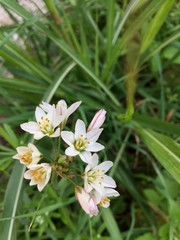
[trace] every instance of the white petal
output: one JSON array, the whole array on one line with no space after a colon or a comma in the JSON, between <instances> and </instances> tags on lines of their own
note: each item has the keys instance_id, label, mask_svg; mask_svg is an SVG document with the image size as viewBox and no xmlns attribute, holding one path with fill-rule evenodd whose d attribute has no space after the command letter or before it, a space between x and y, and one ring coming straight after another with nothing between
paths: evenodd
<instances>
[{"instance_id":1,"label":"white petal","mask_svg":"<svg viewBox=\"0 0 180 240\"><path fill-rule=\"evenodd\" d=\"M104 178L102 179L101 180L101 181L105 188L106 187L115 188L116 187L116 183L112 177L105 175L101 176Z\"/></svg>"},{"instance_id":2,"label":"white petal","mask_svg":"<svg viewBox=\"0 0 180 240\"><path fill-rule=\"evenodd\" d=\"M27 147L21 146L22 147L17 147L16 149L19 155L23 155L29 152L31 150Z\"/></svg>"},{"instance_id":3,"label":"white petal","mask_svg":"<svg viewBox=\"0 0 180 240\"><path fill-rule=\"evenodd\" d=\"M17 154L15 155L11 158L16 159L20 160L20 156L21 155Z\"/></svg>"},{"instance_id":4,"label":"white petal","mask_svg":"<svg viewBox=\"0 0 180 240\"><path fill-rule=\"evenodd\" d=\"M68 147L65 151L65 154L68 156L76 156L80 153L78 151L74 149L74 146L70 146L72 147Z\"/></svg>"},{"instance_id":5,"label":"white petal","mask_svg":"<svg viewBox=\"0 0 180 240\"><path fill-rule=\"evenodd\" d=\"M86 128L84 122L82 120L78 119L75 126L75 139L77 140L82 133L83 136L86 132Z\"/></svg>"},{"instance_id":6,"label":"white petal","mask_svg":"<svg viewBox=\"0 0 180 240\"><path fill-rule=\"evenodd\" d=\"M111 188L105 188L105 196L110 197L114 196L115 197L119 196L121 194L117 193L119 192Z\"/></svg>"},{"instance_id":7,"label":"white petal","mask_svg":"<svg viewBox=\"0 0 180 240\"><path fill-rule=\"evenodd\" d=\"M61 133L60 130L60 128L57 128L54 133L49 136L50 137L54 138L55 137L59 137Z\"/></svg>"},{"instance_id":8,"label":"white petal","mask_svg":"<svg viewBox=\"0 0 180 240\"><path fill-rule=\"evenodd\" d=\"M101 202L102 196L98 193L100 192L94 191L94 197L96 204L99 204Z\"/></svg>"},{"instance_id":9,"label":"white petal","mask_svg":"<svg viewBox=\"0 0 180 240\"><path fill-rule=\"evenodd\" d=\"M113 162L111 161L105 161L103 162L94 168L94 169L98 169L104 171L105 174L113 165Z\"/></svg>"},{"instance_id":10,"label":"white petal","mask_svg":"<svg viewBox=\"0 0 180 240\"><path fill-rule=\"evenodd\" d=\"M31 179L30 184L28 185L33 186L38 184L36 183L38 182L34 181L34 179Z\"/></svg>"},{"instance_id":11,"label":"white petal","mask_svg":"<svg viewBox=\"0 0 180 240\"><path fill-rule=\"evenodd\" d=\"M102 202L101 206L105 208L108 208L110 206L110 202L107 201L105 204Z\"/></svg>"},{"instance_id":12,"label":"white petal","mask_svg":"<svg viewBox=\"0 0 180 240\"><path fill-rule=\"evenodd\" d=\"M31 179L32 175L32 170L27 170L24 174L24 178L27 179Z\"/></svg>"},{"instance_id":13,"label":"white petal","mask_svg":"<svg viewBox=\"0 0 180 240\"><path fill-rule=\"evenodd\" d=\"M90 193L92 190L93 189L91 185L87 183L89 182L85 181L84 184L84 188L87 193Z\"/></svg>"},{"instance_id":14,"label":"white petal","mask_svg":"<svg viewBox=\"0 0 180 240\"><path fill-rule=\"evenodd\" d=\"M41 154L35 145L31 143L29 143L28 145L28 149L29 147L33 152L37 152L37 153Z\"/></svg>"},{"instance_id":15,"label":"white petal","mask_svg":"<svg viewBox=\"0 0 180 240\"><path fill-rule=\"evenodd\" d=\"M61 134L62 139L66 142L69 146L73 144L75 140L74 138L74 134L72 132L68 131L62 131Z\"/></svg>"},{"instance_id":16,"label":"white petal","mask_svg":"<svg viewBox=\"0 0 180 240\"><path fill-rule=\"evenodd\" d=\"M91 131L89 131L86 135L86 136L90 142L96 142L98 139L100 135L103 130L102 128L100 129L95 129Z\"/></svg>"},{"instance_id":17,"label":"white petal","mask_svg":"<svg viewBox=\"0 0 180 240\"><path fill-rule=\"evenodd\" d=\"M104 187L101 183L100 185L98 181L94 181L93 183L90 183L93 188L102 196L104 196Z\"/></svg>"},{"instance_id":18,"label":"white petal","mask_svg":"<svg viewBox=\"0 0 180 240\"><path fill-rule=\"evenodd\" d=\"M95 153L92 155L91 161L88 163L91 165L91 169L95 167L96 166L97 166L99 159L98 155Z\"/></svg>"},{"instance_id":19,"label":"white petal","mask_svg":"<svg viewBox=\"0 0 180 240\"><path fill-rule=\"evenodd\" d=\"M104 149L104 146L99 143L95 143L97 142L89 144L86 148L86 151L95 152L102 151L100 150Z\"/></svg>"},{"instance_id":20,"label":"white petal","mask_svg":"<svg viewBox=\"0 0 180 240\"><path fill-rule=\"evenodd\" d=\"M55 108L53 108L51 112L48 113L47 117L51 117L51 120L50 120L53 126L54 127L55 127L59 126L63 119L62 116L60 116L57 112ZM50 115L52 116L49 116Z\"/></svg>"},{"instance_id":21,"label":"white petal","mask_svg":"<svg viewBox=\"0 0 180 240\"><path fill-rule=\"evenodd\" d=\"M66 115L66 119L79 107L82 102L83 101L79 101L77 102L76 102L70 106L67 110Z\"/></svg>"},{"instance_id":22,"label":"white petal","mask_svg":"<svg viewBox=\"0 0 180 240\"><path fill-rule=\"evenodd\" d=\"M38 183L37 186L39 192L41 192L45 186L45 184L43 180L42 182Z\"/></svg>"},{"instance_id":23,"label":"white petal","mask_svg":"<svg viewBox=\"0 0 180 240\"><path fill-rule=\"evenodd\" d=\"M91 161L92 156L90 152L84 151L79 154L79 155L82 161L86 162L84 163L89 163L90 159Z\"/></svg>"},{"instance_id":24,"label":"white petal","mask_svg":"<svg viewBox=\"0 0 180 240\"><path fill-rule=\"evenodd\" d=\"M57 112L58 114L63 116L63 118L64 118L67 112L67 105L65 101L64 100L60 100L57 104L57 108L56 106Z\"/></svg>"},{"instance_id":25,"label":"white petal","mask_svg":"<svg viewBox=\"0 0 180 240\"><path fill-rule=\"evenodd\" d=\"M41 121L41 117L45 117L46 115L44 111L39 107L36 107L35 114L36 120L37 122Z\"/></svg>"},{"instance_id":26,"label":"white petal","mask_svg":"<svg viewBox=\"0 0 180 240\"><path fill-rule=\"evenodd\" d=\"M93 155L89 161L88 164L85 169L85 172L87 172L92 169L96 166L97 166L99 157L98 156L97 154L93 154Z\"/></svg>"},{"instance_id":27,"label":"white petal","mask_svg":"<svg viewBox=\"0 0 180 240\"><path fill-rule=\"evenodd\" d=\"M41 103L40 106L45 112L51 111L50 110L53 106L48 103L42 101L42 105Z\"/></svg>"},{"instance_id":28,"label":"white petal","mask_svg":"<svg viewBox=\"0 0 180 240\"><path fill-rule=\"evenodd\" d=\"M41 157L41 154L36 153L38 152L33 152L32 155L32 164L36 164L40 161Z\"/></svg>"},{"instance_id":29,"label":"white petal","mask_svg":"<svg viewBox=\"0 0 180 240\"><path fill-rule=\"evenodd\" d=\"M32 134L35 134L36 132L40 130L40 129L39 125L35 122L27 122L29 123L24 123L19 126L23 129L23 130L28 132Z\"/></svg>"},{"instance_id":30,"label":"white petal","mask_svg":"<svg viewBox=\"0 0 180 240\"><path fill-rule=\"evenodd\" d=\"M44 137L45 136L47 136L40 131L37 131L34 135L34 139L38 140Z\"/></svg>"}]
</instances>

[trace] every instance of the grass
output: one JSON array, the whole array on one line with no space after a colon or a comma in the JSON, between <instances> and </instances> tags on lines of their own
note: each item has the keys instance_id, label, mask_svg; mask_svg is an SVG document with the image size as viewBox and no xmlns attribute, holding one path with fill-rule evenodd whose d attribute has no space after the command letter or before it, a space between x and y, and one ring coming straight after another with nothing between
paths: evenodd
<instances>
[{"instance_id":1,"label":"grass","mask_svg":"<svg viewBox=\"0 0 180 240\"><path fill-rule=\"evenodd\" d=\"M1 59L0 82L1 120L0 133L1 139L0 152L1 188L0 192L1 200L0 224L2 233L2 240L25 239L51 239L84 240L88 239L121 240L151 240L155 239L166 240L176 240L180 238L179 220L180 216L178 201L180 195L178 182L180 182L179 146L178 105L178 56L179 50L178 3L174 1L151 0L113 1L102 0L74 1L44 1L47 9L46 15L39 10L37 15L28 11L13 0L0 1L3 7L11 15L15 13L22 17L22 22L17 20L10 26L4 26L0 28L0 53ZM18 128L20 124L34 118L35 107L43 100L54 104L60 99L64 99L70 104L79 100L83 101L81 108L72 116L69 125L74 126L76 119L80 118L87 124L93 116L94 112L101 108L107 109L107 116L101 141L107 148L100 154L101 160L108 159L115 163L110 173L115 179L121 196L111 201L111 207L107 209L101 209L100 214L90 220L80 208L74 197L74 189L69 184L67 180L63 179L53 186L49 184L41 194L34 187L30 187L23 178L24 168L12 158L18 145L27 144L30 140L26 134ZM45 139L36 143L47 155L52 150L49 141ZM13 35L18 33L18 41L13 41Z\"/></svg>"}]
</instances>

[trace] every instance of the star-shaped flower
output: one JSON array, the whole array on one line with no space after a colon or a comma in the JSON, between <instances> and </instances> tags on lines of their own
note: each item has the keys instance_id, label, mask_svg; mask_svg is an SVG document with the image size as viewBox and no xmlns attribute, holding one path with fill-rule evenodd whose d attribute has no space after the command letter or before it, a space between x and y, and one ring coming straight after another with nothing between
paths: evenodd
<instances>
[{"instance_id":1,"label":"star-shaped flower","mask_svg":"<svg viewBox=\"0 0 180 240\"><path fill-rule=\"evenodd\" d=\"M75 126L75 133L68 131L62 131L61 134L62 139L70 146L65 150L65 154L69 156L75 156L79 155L82 160L87 163L87 159L89 159L89 153L92 152L97 152L105 148L104 147L104 146L99 143L96 142L103 129L99 128L98 129L94 129L88 132L86 132L86 128L84 123L83 121L78 119Z\"/></svg>"},{"instance_id":2,"label":"star-shaped flower","mask_svg":"<svg viewBox=\"0 0 180 240\"><path fill-rule=\"evenodd\" d=\"M34 134L34 139L38 140L44 137L45 136L52 137L50 138L59 137L60 135L60 130L59 126L62 121L62 120L61 116L58 115L55 109L55 107L53 107L49 110L47 114L39 107L36 107L35 115L37 123L32 121L27 123L24 123L20 125L23 130L29 132L30 134Z\"/></svg>"}]
</instances>

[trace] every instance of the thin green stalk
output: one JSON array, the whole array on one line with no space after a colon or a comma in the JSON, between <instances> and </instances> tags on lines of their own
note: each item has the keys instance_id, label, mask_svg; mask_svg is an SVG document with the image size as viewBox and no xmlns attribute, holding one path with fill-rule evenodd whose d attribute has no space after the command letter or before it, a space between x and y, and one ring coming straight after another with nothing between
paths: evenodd
<instances>
[{"instance_id":1,"label":"thin green stalk","mask_svg":"<svg viewBox=\"0 0 180 240\"><path fill-rule=\"evenodd\" d=\"M126 136L120 149L117 155L112 168L109 175L112 177L114 175L115 171L117 168L121 158L124 151L129 138L131 134L132 130L130 129L126 135Z\"/></svg>"},{"instance_id":2,"label":"thin green stalk","mask_svg":"<svg viewBox=\"0 0 180 240\"><path fill-rule=\"evenodd\" d=\"M99 76L99 36L97 31L96 30L95 43L95 72L96 76ZM96 24L98 21L98 10L96 10Z\"/></svg>"},{"instance_id":3,"label":"thin green stalk","mask_svg":"<svg viewBox=\"0 0 180 240\"><path fill-rule=\"evenodd\" d=\"M130 228L127 235L126 240L129 240L133 232L133 229L135 225L135 207L133 203L131 206L131 219L132 217Z\"/></svg>"},{"instance_id":4,"label":"thin green stalk","mask_svg":"<svg viewBox=\"0 0 180 240\"><path fill-rule=\"evenodd\" d=\"M58 25L62 23L62 21L61 17L60 17L57 9L55 3L54 5L54 0L44 0L45 3L47 8L48 8L52 15L56 24L58 24Z\"/></svg>"}]
</instances>

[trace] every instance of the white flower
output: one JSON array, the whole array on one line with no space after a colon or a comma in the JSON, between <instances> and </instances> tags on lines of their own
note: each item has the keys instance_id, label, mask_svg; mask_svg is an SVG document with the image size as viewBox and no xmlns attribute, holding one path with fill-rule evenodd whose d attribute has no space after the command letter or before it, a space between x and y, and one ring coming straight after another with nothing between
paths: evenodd
<instances>
[{"instance_id":1,"label":"white flower","mask_svg":"<svg viewBox=\"0 0 180 240\"><path fill-rule=\"evenodd\" d=\"M89 162L87 161L90 155L91 157L90 152L97 152L105 148L104 147L104 146L99 143L96 142L103 129L95 129L86 133L86 129L85 125L83 121L78 119L75 126L75 133L73 133L69 131L62 131L61 134L62 139L70 146L65 150L65 154L69 156L75 156L79 155L84 162Z\"/></svg>"},{"instance_id":2,"label":"white flower","mask_svg":"<svg viewBox=\"0 0 180 240\"><path fill-rule=\"evenodd\" d=\"M115 188L116 186L116 184L112 177L106 175L105 173L112 167L113 163L110 161L105 161L102 163L98 165L98 156L97 154L93 154L93 156L89 159L88 160L88 164L85 169L84 178L84 187L85 191L89 193L90 192L94 189L95 190L102 196L106 196L106 189L109 188Z\"/></svg>"},{"instance_id":3,"label":"white flower","mask_svg":"<svg viewBox=\"0 0 180 240\"><path fill-rule=\"evenodd\" d=\"M43 189L47 184L51 176L51 167L50 165L46 163L41 163L43 164L36 164L29 166L29 170L24 173L24 178L26 179L30 179L30 186L35 185L37 185L38 190L40 191L44 190Z\"/></svg>"},{"instance_id":4,"label":"white flower","mask_svg":"<svg viewBox=\"0 0 180 240\"><path fill-rule=\"evenodd\" d=\"M61 116L62 120L61 124L61 128L63 128L65 125L67 121L67 120L72 113L78 108L82 101L80 101L73 103L68 109L66 102L63 100L61 100L57 103L56 107L56 111L58 116ZM51 105L45 102L42 102L42 104L40 104L40 106L43 110L47 112L51 110L50 109L55 105Z\"/></svg>"},{"instance_id":5,"label":"white flower","mask_svg":"<svg viewBox=\"0 0 180 240\"><path fill-rule=\"evenodd\" d=\"M59 137L60 135L60 131L59 124L60 124L62 120L61 116L58 116L56 112L54 105L48 112L47 115L41 108L37 107L36 108L35 114L36 120L38 122L31 122L25 123L20 125L23 130L29 132L30 134L34 134L34 139L38 140L44 137L44 136L48 136L53 138L55 137Z\"/></svg>"},{"instance_id":6,"label":"white flower","mask_svg":"<svg viewBox=\"0 0 180 240\"><path fill-rule=\"evenodd\" d=\"M105 188L104 191L104 195L102 196L96 191L94 191L93 196L94 194L94 199L96 203L98 206L106 208L110 206L110 199L107 197L118 197L120 194L115 190L111 188Z\"/></svg>"},{"instance_id":7,"label":"white flower","mask_svg":"<svg viewBox=\"0 0 180 240\"><path fill-rule=\"evenodd\" d=\"M16 159L20 160L20 164L21 163L27 166L28 167L32 165L33 164L37 164L40 160L42 156L42 155L36 147L36 146L31 143L30 144L29 142L28 147L23 146L19 147L16 148L18 154L14 155L13 158Z\"/></svg>"},{"instance_id":8,"label":"white flower","mask_svg":"<svg viewBox=\"0 0 180 240\"><path fill-rule=\"evenodd\" d=\"M97 112L89 125L88 130L87 128L88 133L90 131L98 128L102 126L101 125L104 123L106 116L106 111L103 109L102 109Z\"/></svg>"},{"instance_id":9,"label":"white flower","mask_svg":"<svg viewBox=\"0 0 180 240\"><path fill-rule=\"evenodd\" d=\"M95 216L97 215L99 211L95 200L94 197L87 193L82 187L78 186L76 186L75 189L75 195L79 203L82 208L90 217Z\"/></svg>"}]
</instances>

